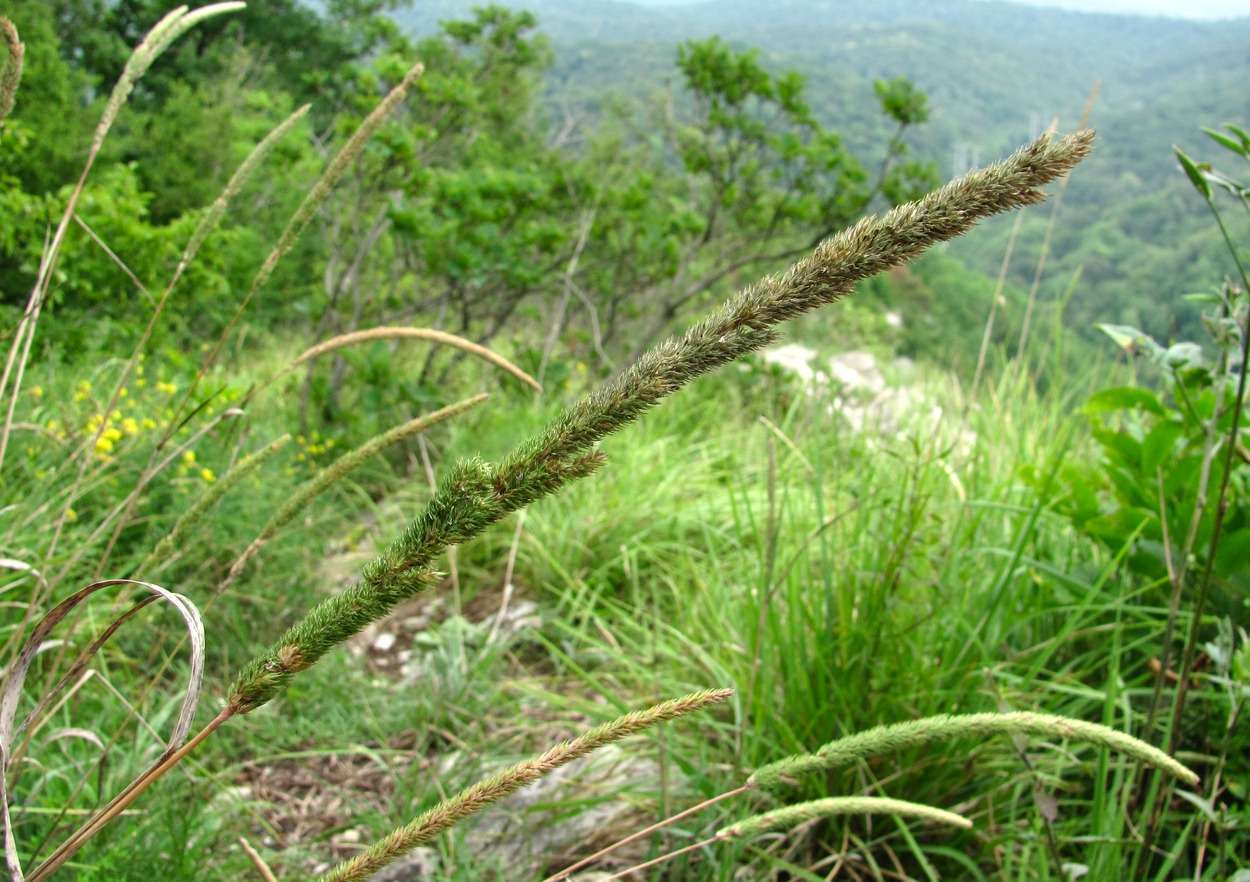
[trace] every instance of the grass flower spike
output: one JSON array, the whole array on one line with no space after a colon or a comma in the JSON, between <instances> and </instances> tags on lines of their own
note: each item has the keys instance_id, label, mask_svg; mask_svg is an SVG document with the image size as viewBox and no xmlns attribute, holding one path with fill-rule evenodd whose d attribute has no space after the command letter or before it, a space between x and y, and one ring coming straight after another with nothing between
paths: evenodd
<instances>
[{"instance_id":1,"label":"grass flower spike","mask_svg":"<svg viewBox=\"0 0 1250 882\"><path fill-rule=\"evenodd\" d=\"M681 337L668 339L644 355L634 366L562 414L544 431L495 466L475 459L456 464L424 512L393 545L367 568L361 580L341 595L325 601L279 639L269 652L250 663L229 690L228 703L237 712L246 713L270 701L298 672L404 600L437 582L436 560L445 548L468 540L503 517L598 469L604 458L593 446L696 378L775 341L778 324L846 296L858 281L915 257L930 246L969 231L979 219L1044 200L1041 188L1067 172L1092 150L1093 131L1085 130L1059 139L1044 136L1002 162L957 180L915 203L903 205L878 218L870 218L829 239L782 276L770 276L741 292Z\"/></svg>"}]
</instances>

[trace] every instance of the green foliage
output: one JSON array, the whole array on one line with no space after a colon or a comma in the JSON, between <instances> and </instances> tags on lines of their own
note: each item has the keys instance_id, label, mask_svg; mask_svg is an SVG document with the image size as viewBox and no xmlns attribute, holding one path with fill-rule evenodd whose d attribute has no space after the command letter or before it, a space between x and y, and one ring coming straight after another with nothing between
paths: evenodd
<instances>
[{"instance_id":1,"label":"green foliage","mask_svg":"<svg viewBox=\"0 0 1250 882\"><path fill-rule=\"evenodd\" d=\"M1091 396L1085 407L1094 422L1093 437L1101 450L1101 461L1070 467L1065 476L1070 493L1062 509L1076 526L1116 550L1128 549L1128 564L1147 581L1166 582L1169 568L1186 551L1197 555L1197 566L1202 567L1213 537L1216 509L1208 504L1211 489L1223 484L1225 460L1217 454L1217 439L1227 435L1237 408L1236 389L1237 374L1230 371L1228 359L1210 363L1197 345L1186 343L1162 346L1135 329L1107 326L1106 331L1125 347L1150 359L1162 380L1162 397L1143 387L1115 387ZM1247 498L1250 463L1238 453L1231 476L1232 488L1221 551L1213 560L1217 582L1236 596L1250 597L1250 572L1246 566L1250 537L1250 505Z\"/></svg>"},{"instance_id":2,"label":"green foliage","mask_svg":"<svg viewBox=\"0 0 1250 882\"><path fill-rule=\"evenodd\" d=\"M1068 475L1069 497L1064 510L1077 527L1118 550L1129 550L1128 562L1146 581L1172 582L1191 565L1205 573L1236 607L1250 601L1250 459L1243 436L1250 432L1244 380L1250 307L1245 275L1236 245L1230 238L1227 245L1241 273L1241 285L1230 283L1217 294L1195 298L1213 304L1203 319L1215 357L1193 342L1162 345L1137 328L1113 325L1101 327L1128 354L1145 357L1160 377L1159 393L1140 387L1120 387L1099 391L1085 404L1094 421L1093 436L1102 451L1102 461L1071 469ZM1179 149L1175 152L1191 184L1215 210L1214 189L1222 189L1250 211L1250 192L1236 180L1190 158ZM1232 137L1209 131L1214 140L1244 160L1250 160L1250 143L1235 125ZM1228 237L1219 211L1215 217Z\"/></svg>"},{"instance_id":3,"label":"green foliage","mask_svg":"<svg viewBox=\"0 0 1250 882\"><path fill-rule=\"evenodd\" d=\"M56 13L57 4L36 0L16 0L7 4L3 14L14 22L26 47L24 70L13 114L5 124L0 161L0 173L6 181L11 179L27 192L39 197L77 179L99 110L91 108L87 96L98 84L88 73L75 68L60 52L64 23Z\"/></svg>"},{"instance_id":4,"label":"green foliage","mask_svg":"<svg viewBox=\"0 0 1250 882\"><path fill-rule=\"evenodd\" d=\"M80 222L70 230L56 268L49 306L55 313L56 345L69 351L105 348L129 336L145 321L175 267L202 211L183 215L170 225L151 224L147 212L152 196L140 191L140 180L131 166L118 164L105 169L86 186L77 213ZM32 288L45 245L42 231L55 226L72 187L44 196L30 196L9 179L0 197L10 209L0 221L0 262L7 305L16 310ZM237 265L233 264L235 237L229 233L208 243L188 270L185 282L194 299L165 332L180 340L202 338L220 328L229 308L228 294L239 281Z\"/></svg>"},{"instance_id":5,"label":"green foliage","mask_svg":"<svg viewBox=\"0 0 1250 882\"><path fill-rule=\"evenodd\" d=\"M1160 842L1170 856L1163 868L1175 866L1196 839L1201 842L1197 872L1211 837L1213 873L1218 877L1239 864L1230 856L1244 849L1245 839L1236 819L1244 815L1244 789L1223 784L1222 775L1235 782L1247 774L1240 744L1231 736L1250 696L1232 658L1245 646L1245 632L1233 629L1250 605L1250 458L1245 443L1250 431L1245 368L1250 350L1250 284L1243 259L1214 198L1219 189L1232 196L1238 209L1250 211L1250 192L1233 178L1175 150L1188 181L1210 207L1236 269L1237 279L1214 294L1194 298L1210 305L1203 317L1211 348L1185 342L1162 345L1136 327L1104 324L1100 327L1125 353L1145 359L1155 387L1117 386L1098 391L1084 404L1100 456L1095 461L1068 463L1062 469L1063 494L1054 506L1082 533L1102 543L1123 562L1123 578L1150 591L1163 585L1165 622L1157 637L1153 695L1145 719L1148 735L1157 727L1162 743L1211 754L1219 768L1203 797L1187 796L1206 816L1200 833L1167 817L1161 806L1170 796L1156 781L1146 790L1141 826L1146 844L1130 855L1131 879L1142 879L1159 865L1146 848ZM1200 712L1186 698L1200 687L1191 681L1203 651L1218 664ZM1250 142L1238 127L1228 127L1234 137L1208 131L1214 140L1243 160L1250 160ZM1218 618L1220 639L1203 644L1210 627L1209 611ZM1125 867L1125 856L1112 857L1105 851L1095 858ZM1176 674L1169 669L1181 634ZM1205 717L1206 725L1191 725L1196 712Z\"/></svg>"}]
</instances>

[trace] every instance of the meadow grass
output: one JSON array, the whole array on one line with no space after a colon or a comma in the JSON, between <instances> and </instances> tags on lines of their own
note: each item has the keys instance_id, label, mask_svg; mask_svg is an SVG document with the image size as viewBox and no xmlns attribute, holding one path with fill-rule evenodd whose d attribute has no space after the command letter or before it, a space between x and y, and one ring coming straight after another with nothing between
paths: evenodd
<instances>
[{"instance_id":1,"label":"meadow grass","mask_svg":"<svg viewBox=\"0 0 1250 882\"><path fill-rule=\"evenodd\" d=\"M1020 379L1006 376L961 421L954 378L928 391L950 416L940 432L921 422L892 435L853 432L796 381L773 377L764 396L747 375L731 373L697 383L685 401L654 410L625 438L604 444L615 465L596 480L534 506L527 514L512 580L553 606L535 673L516 680L554 706L590 713L604 701L621 710L637 695L665 695L704 682L733 682L740 688L732 717L692 733L669 732L655 748L689 789L686 801L727 790L745 770L879 723L956 712L1044 709L1130 731L1140 723L1121 682L1144 679L1145 645L1157 636L1162 608L1142 608L1115 576L1115 561L1057 517L1018 463L1051 473L1086 453L1082 417L1070 408L1071 389L1011 396ZM998 859L1006 877L1051 860L1037 846L1048 835L1064 842L1065 858L1095 866L1108 847L1123 858L1114 795L1130 766L1100 750L1035 754L1005 740L912 749L802 785L800 794L885 794L968 811L981 825L974 835L944 838L937 857L904 826L867 836L859 819L834 824L868 863L893 853L921 879L926 862L949 870ZM499 560L514 537L511 524L494 529L459 556L460 571L497 585ZM671 868L669 878L730 878L742 852L734 849ZM821 845L791 845L784 861L762 853L753 860L761 879L791 862L819 865ZM1059 778L1076 754L1098 771L1089 782ZM1043 823L1037 806L1051 787L1064 806L1055 822ZM761 808L749 798L724 807L722 819L742 819ZM683 807L680 796L656 797L658 813ZM682 836L716 823L703 813ZM490 449L490 433L475 436L476 449Z\"/></svg>"},{"instance_id":2,"label":"meadow grass","mask_svg":"<svg viewBox=\"0 0 1250 882\"><path fill-rule=\"evenodd\" d=\"M218 783L314 756L369 757L395 782L384 807L373 794L357 794L352 828L380 836L396 810L415 815L438 801L412 759L455 750L463 767L434 777L447 792L471 782L484 757L524 756L557 731L559 716L622 712L649 697L684 693L712 681L738 685L732 712L668 731L645 747L669 770L671 791L653 796L656 817L731 788L754 767L880 723L954 712L1041 709L1132 731L1146 675L1143 665L1165 610L1116 576L1116 561L1055 517L1036 483L1071 457L1087 456L1081 417L1068 407L1069 392L1014 394L1020 381L1007 375L961 418L958 386L952 379L929 391L948 417L938 433L924 423L887 434L853 432L797 382L757 369L700 380L684 398L653 410L629 433L604 443L614 468L528 510L511 580L544 608L544 626L518 644L474 645L441 626L447 656L423 690L403 689L344 654L283 697L281 709L207 749L193 767ZM801 784L789 802L836 793L889 796L959 810L978 826L973 834L934 833L879 819L822 820L819 835L719 845L670 867L667 878L729 879L745 860L762 879L794 867L829 867L822 842L844 842L843 857L881 868L895 861L913 878L998 860L1004 879L1049 863L1039 844L1052 826L1066 854L1109 867L1122 857L1124 829L1113 796L1129 772L1123 761L1098 750L1043 752L1003 739L916 747ZM204 796L179 832L133 819L100 841L82 878L102 874L139 841L156 850L174 848L179 834L216 855L199 872L224 879L247 866L234 839L274 823L264 808ZM266 634L285 584L298 591L318 569L319 550L305 546L281 556L282 582L268 585L272 565L242 579L208 614L228 646L248 646ZM453 425L438 454L504 449L519 428L544 424L559 403L515 396L507 416L489 412ZM501 564L517 537L509 520L458 552L459 606L498 597ZM321 535L384 543L397 523L384 518L362 533L353 526L367 494L327 499ZM653 844L658 849L753 815L767 805L748 795L696 816ZM289 839L289 852L273 864L289 873L324 865L325 845ZM79 705L71 720L101 733L119 726L115 705L99 700ZM394 488L398 475L376 474L394 506L409 510L428 499L430 490ZM1044 824L1036 796L1051 791L1060 799L1060 818ZM448 843L448 864L472 879L473 858ZM531 727L517 722L537 700L549 708ZM1074 755L1094 772L1088 781L1068 770Z\"/></svg>"}]
</instances>

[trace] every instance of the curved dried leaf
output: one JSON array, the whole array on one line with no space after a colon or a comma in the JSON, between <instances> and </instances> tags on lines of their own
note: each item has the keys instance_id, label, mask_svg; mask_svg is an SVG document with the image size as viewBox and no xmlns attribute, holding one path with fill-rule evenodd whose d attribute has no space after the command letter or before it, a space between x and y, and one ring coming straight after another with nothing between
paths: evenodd
<instances>
[{"instance_id":1,"label":"curved dried leaf","mask_svg":"<svg viewBox=\"0 0 1250 882\"><path fill-rule=\"evenodd\" d=\"M292 368L328 352L344 347L375 340L400 338L421 339L454 347L492 364L509 373L537 391L542 392L542 386L533 378L518 367L486 347L450 333L424 328L383 326L344 334L316 345L305 351L291 364Z\"/></svg>"},{"instance_id":2,"label":"curved dried leaf","mask_svg":"<svg viewBox=\"0 0 1250 882\"><path fill-rule=\"evenodd\" d=\"M107 640L138 611L156 600L165 600L175 607L185 622L190 640L191 669L181 709L172 734L158 762L173 752L186 741L196 710L203 678L204 654L204 629L198 610L187 598L154 584L132 580L116 579L96 582L78 591L60 603L41 618L15 660L0 696L0 812L3 816L6 863L12 878L20 882L23 878L8 808L7 773L14 739L41 714L92 659ZM76 608L96 592L119 585L137 586L151 592L119 617L82 651L64 676L42 697L37 706L19 725L15 726L16 714L27 672L36 656L46 647L48 635Z\"/></svg>"}]
</instances>

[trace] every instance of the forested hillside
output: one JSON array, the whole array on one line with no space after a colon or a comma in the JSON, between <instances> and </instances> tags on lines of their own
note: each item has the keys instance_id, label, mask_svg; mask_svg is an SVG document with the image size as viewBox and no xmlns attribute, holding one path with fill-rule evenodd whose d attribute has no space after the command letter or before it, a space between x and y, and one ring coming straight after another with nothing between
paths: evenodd
<instances>
[{"instance_id":1,"label":"forested hillside","mask_svg":"<svg viewBox=\"0 0 1250 882\"><path fill-rule=\"evenodd\" d=\"M906 77L929 96L930 118L908 135L919 156L935 161L943 177L992 161L1058 121L1061 130L1077 125L1096 85L1088 123L1099 130L1099 151L1072 180L1042 296L1052 300L1068 288L1078 268L1082 274L1069 306L1069 323L1084 332L1098 321L1134 323L1162 335L1199 336L1196 310L1178 300L1229 270L1218 235L1212 231L1172 157L1172 144L1194 144L1201 127L1250 120L1250 18L1218 23L1079 13L979 0L856 3L756 2L725 0L650 8L612 2L590 4L550 0L528 4L554 45L555 63L547 79L547 104L555 118L591 119L606 92L638 95L669 83L675 42L717 34L739 46L759 46L769 67L800 70L807 78L813 111L860 150L881 134L874 117L871 84L877 78ZM982 273L997 274L1012 222L992 224L990 234L952 246L951 252ZM1024 221L1011 277L1025 289L1031 281L1047 220L1036 212ZM419 32L469 4L446 0L395 13L403 26Z\"/></svg>"}]
</instances>

